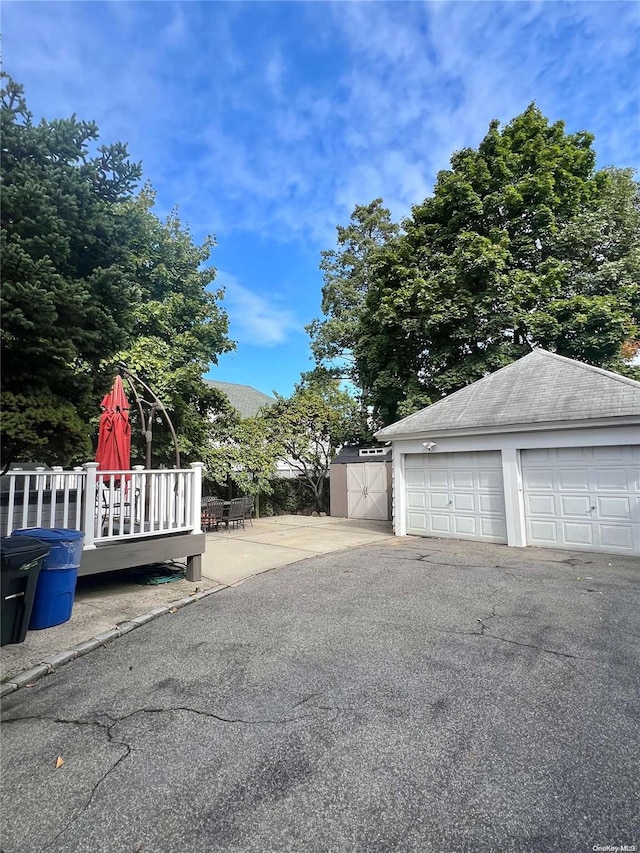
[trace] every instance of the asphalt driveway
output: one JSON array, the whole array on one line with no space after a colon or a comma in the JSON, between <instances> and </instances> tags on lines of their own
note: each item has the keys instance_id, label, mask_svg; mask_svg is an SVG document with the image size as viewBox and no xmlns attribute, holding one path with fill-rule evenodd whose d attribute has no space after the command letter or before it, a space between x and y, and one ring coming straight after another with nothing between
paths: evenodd
<instances>
[{"instance_id":1,"label":"asphalt driveway","mask_svg":"<svg viewBox=\"0 0 640 853\"><path fill-rule=\"evenodd\" d=\"M639 844L640 784L640 564L630 559L406 538L313 558L258 576L147 625L5 699L2 738L2 851L65 851L172 851L438 851L593 851L598 846Z\"/></svg>"}]
</instances>

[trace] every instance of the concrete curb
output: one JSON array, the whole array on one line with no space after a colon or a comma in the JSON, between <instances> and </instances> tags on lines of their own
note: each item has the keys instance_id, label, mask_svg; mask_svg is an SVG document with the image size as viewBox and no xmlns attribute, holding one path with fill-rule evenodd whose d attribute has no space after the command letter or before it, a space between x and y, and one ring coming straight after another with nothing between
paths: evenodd
<instances>
[{"instance_id":1,"label":"concrete curb","mask_svg":"<svg viewBox=\"0 0 640 853\"><path fill-rule=\"evenodd\" d=\"M0 699L26 686L31 686L44 677L57 671L71 661L83 656L108 643L168 613L174 613L186 606L218 592L230 588L230 585L220 585L190 595L155 608L128 621L118 623L115 628L103 632L66 650L49 655L38 664L11 677L0 685Z\"/></svg>"}]
</instances>

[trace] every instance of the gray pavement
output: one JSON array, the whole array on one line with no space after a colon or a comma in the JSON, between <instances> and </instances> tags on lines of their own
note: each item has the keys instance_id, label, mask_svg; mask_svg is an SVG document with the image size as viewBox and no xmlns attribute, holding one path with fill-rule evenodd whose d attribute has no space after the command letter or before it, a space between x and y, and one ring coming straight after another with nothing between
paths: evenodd
<instances>
[{"instance_id":1,"label":"gray pavement","mask_svg":"<svg viewBox=\"0 0 640 853\"><path fill-rule=\"evenodd\" d=\"M147 625L3 701L2 760L2 851L24 851L261 851L586 851L598 846L639 844L640 730L640 564L630 559L438 540L386 539L375 544L311 558L255 577Z\"/></svg>"},{"instance_id":2,"label":"gray pavement","mask_svg":"<svg viewBox=\"0 0 640 853\"><path fill-rule=\"evenodd\" d=\"M253 525L207 534L206 551L203 557L203 579L195 584L185 580L155 586L142 586L125 579L122 571L79 579L71 619L61 625L42 630L29 631L23 643L3 646L0 650L0 677L2 682L9 681L17 674L35 667L52 656L70 649L156 608L171 604L182 597L195 595L204 590L216 589L242 582L252 576L319 554L385 540L391 535L391 523L337 518L286 515L255 520Z\"/></svg>"}]
</instances>

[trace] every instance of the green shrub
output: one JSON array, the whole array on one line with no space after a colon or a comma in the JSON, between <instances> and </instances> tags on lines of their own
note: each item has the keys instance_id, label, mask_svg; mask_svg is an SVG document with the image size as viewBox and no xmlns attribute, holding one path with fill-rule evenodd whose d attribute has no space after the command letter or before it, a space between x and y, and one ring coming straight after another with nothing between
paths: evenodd
<instances>
[{"instance_id":1,"label":"green shrub","mask_svg":"<svg viewBox=\"0 0 640 853\"><path fill-rule=\"evenodd\" d=\"M301 479L287 479L275 478L271 480L273 492L269 495L261 493L258 498L259 512L260 517L290 514L311 514L315 509L315 501L313 495ZM206 481L203 485L203 493L207 495L213 495L227 500L231 497L239 497L240 493L234 483L231 495L227 486L223 486L211 481ZM329 502L329 479L327 478L323 495L323 511L328 512Z\"/></svg>"}]
</instances>

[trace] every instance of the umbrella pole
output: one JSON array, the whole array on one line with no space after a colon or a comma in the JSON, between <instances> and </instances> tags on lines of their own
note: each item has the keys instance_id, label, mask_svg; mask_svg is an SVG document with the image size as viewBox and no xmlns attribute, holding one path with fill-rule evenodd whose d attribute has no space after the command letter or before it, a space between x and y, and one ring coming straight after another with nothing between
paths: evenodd
<instances>
[{"instance_id":1,"label":"umbrella pole","mask_svg":"<svg viewBox=\"0 0 640 853\"><path fill-rule=\"evenodd\" d=\"M147 428L145 432L146 448L146 466L147 470L150 470L152 466L152 435L153 419L157 408L154 402L150 408L147 424Z\"/></svg>"}]
</instances>

